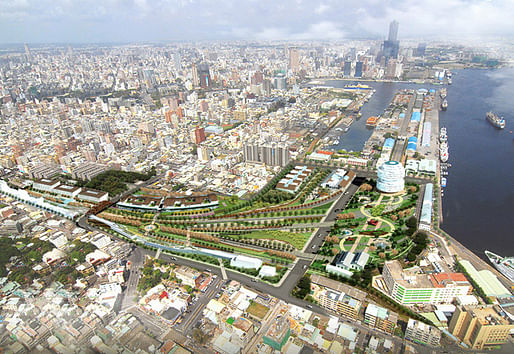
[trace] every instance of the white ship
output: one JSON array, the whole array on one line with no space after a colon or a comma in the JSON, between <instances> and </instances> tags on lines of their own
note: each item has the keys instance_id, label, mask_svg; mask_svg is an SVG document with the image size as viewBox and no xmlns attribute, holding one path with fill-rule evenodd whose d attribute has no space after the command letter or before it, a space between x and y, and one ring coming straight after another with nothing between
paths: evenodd
<instances>
[{"instance_id":1,"label":"white ship","mask_svg":"<svg viewBox=\"0 0 514 354\"><path fill-rule=\"evenodd\" d=\"M502 257L491 252L486 250L485 253L489 260L495 267L495 268L512 282L514 282L514 257Z\"/></svg>"},{"instance_id":2,"label":"white ship","mask_svg":"<svg viewBox=\"0 0 514 354\"><path fill-rule=\"evenodd\" d=\"M447 131L445 127L442 127L440 130L440 138L439 138L441 143L446 142L447 140Z\"/></svg>"},{"instance_id":3,"label":"white ship","mask_svg":"<svg viewBox=\"0 0 514 354\"><path fill-rule=\"evenodd\" d=\"M440 158L441 162L447 162L449 157L448 146L448 145L446 142L442 142L440 146Z\"/></svg>"}]
</instances>

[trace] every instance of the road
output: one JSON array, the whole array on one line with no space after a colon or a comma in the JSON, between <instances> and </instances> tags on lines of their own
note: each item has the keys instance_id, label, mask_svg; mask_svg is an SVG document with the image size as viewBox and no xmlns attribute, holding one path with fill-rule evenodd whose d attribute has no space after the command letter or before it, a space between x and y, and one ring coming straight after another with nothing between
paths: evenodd
<instances>
[{"instance_id":1,"label":"road","mask_svg":"<svg viewBox=\"0 0 514 354\"><path fill-rule=\"evenodd\" d=\"M175 326L177 330L183 333L190 333L190 329L194 326L197 321L202 314L205 307L209 302L220 290L223 283L222 277L216 277L206 289L204 293L201 293L195 303L191 306L189 306L187 312L182 321L179 325Z\"/></svg>"},{"instance_id":2,"label":"road","mask_svg":"<svg viewBox=\"0 0 514 354\"><path fill-rule=\"evenodd\" d=\"M398 136L407 137L407 130L410 120L412 113L412 109L414 105L416 97L416 94L413 94L409 102L407 110L403 119L402 124L398 132ZM397 140L393 150L391 160L397 161L401 161L402 156L407 144L407 139L403 140L404 141Z\"/></svg>"},{"instance_id":3,"label":"road","mask_svg":"<svg viewBox=\"0 0 514 354\"><path fill-rule=\"evenodd\" d=\"M131 264L129 272L129 277L126 283L126 287L123 293L122 301L121 310L124 310L136 304L134 300L137 296L137 287L141 274L141 270L144 264L144 260L145 258L142 249L136 247L131 253L128 260L129 260Z\"/></svg>"}]
</instances>

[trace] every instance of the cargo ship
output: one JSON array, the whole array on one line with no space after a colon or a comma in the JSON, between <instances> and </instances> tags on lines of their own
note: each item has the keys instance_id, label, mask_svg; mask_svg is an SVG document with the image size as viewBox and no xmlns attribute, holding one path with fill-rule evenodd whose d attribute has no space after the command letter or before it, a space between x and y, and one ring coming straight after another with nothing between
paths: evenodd
<instances>
[{"instance_id":1,"label":"cargo ship","mask_svg":"<svg viewBox=\"0 0 514 354\"><path fill-rule=\"evenodd\" d=\"M441 106L442 110L446 110L448 106L448 103L446 99L444 99L441 104Z\"/></svg>"},{"instance_id":2,"label":"cargo ship","mask_svg":"<svg viewBox=\"0 0 514 354\"><path fill-rule=\"evenodd\" d=\"M502 257L491 252L486 250L485 253L489 260L498 271L506 277L512 282L514 282L514 257Z\"/></svg>"},{"instance_id":3,"label":"cargo ship","mask_svg":"<svg viewBox=\"0 0 514 354\"><path fill-rule=\"evenodd\" d=\"M486 118L491 124L497 128L502 129L506 128L505 127L505 120L497 115L491 112L487 112L486 117Z\"/></svg>"},{"instance_id":4,"label":"cargo ship","mask_svg":"<svg viewBox=\"0 0 514 354\"><path fill-rule=\"evenodd\" d=\"M366 122L366 126L371 127L375 127L377 124L379 118L380 117L372 116L368 118Z\"/></svg>"}]
</instances>

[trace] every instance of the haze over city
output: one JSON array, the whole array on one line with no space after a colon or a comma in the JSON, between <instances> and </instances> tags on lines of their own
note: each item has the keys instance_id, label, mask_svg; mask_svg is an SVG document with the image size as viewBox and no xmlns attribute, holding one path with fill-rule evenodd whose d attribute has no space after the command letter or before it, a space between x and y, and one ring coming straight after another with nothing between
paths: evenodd
<instances>
[{"instance_id":1,"label":"haze over city","mask_svg":"<svg viewBox=\"0 0 514 354\"><path fill-rule=\"evenodd\" d=\"M511 19L514 9L514 2L507 0L436 0L426 1L404 0L345 0L323 1L289 0L280 1L268 0L251 1L223 0L218 1L202 0L162 0L158 1L136 0L109 0L105 1L83 0L2 0L0 4L0 42L7 43L20 42L43 43L83 43L182 40L298 40L328 39L332 40L372 38L383 38L383 31L391 20L395 19L402 23L402 38L426 38L449 39L514 35L514 24Z\"/></svg>"}]
</instances>

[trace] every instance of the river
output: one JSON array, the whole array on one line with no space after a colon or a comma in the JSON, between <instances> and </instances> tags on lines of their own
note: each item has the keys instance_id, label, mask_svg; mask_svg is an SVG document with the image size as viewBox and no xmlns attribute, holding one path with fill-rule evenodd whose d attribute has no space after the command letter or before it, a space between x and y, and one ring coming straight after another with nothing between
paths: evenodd
<instances>
[{"instance_id":1,"label":"river","mask_svg":"<svg viewBox=\"0 0 514 354\"><path fill-rule=\"evenodd\" d=\"M453 85L447 86L449 107L446 112L440 112L440 124L447 127L451 168L447 177L447 185L443 200L443 221L442 228L482 258L486 249L504 256L514 256L514 242L511 238L514 234L514 144L512 131L514 127L514 68L491 70L469 69L454 71ZM367 83L377 91L361 109L362 117L353 123L349 131L341 136L340 143L337 149L360 151L372 132L365 124L369 116L381 114L388 106L397 90L408 88L436 88L440 86L399 83ZM485 113L490 110L502 116L506 119L506 127L503 131L496 129L485 120ZM334 80L325 82L328 86L341 87L351 82Z\"/></svg>"}]
</instances>

